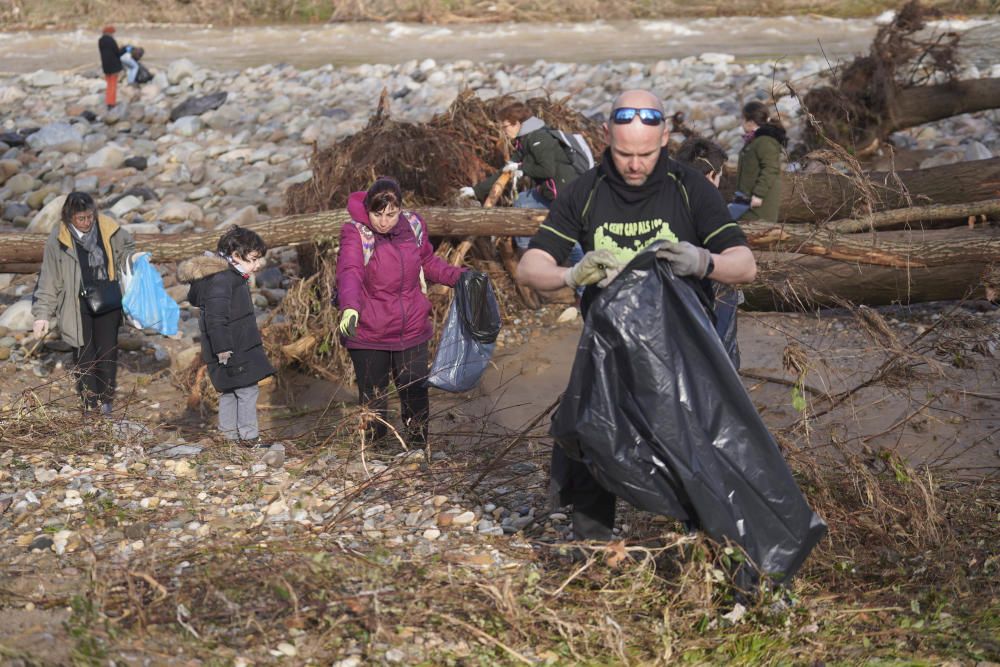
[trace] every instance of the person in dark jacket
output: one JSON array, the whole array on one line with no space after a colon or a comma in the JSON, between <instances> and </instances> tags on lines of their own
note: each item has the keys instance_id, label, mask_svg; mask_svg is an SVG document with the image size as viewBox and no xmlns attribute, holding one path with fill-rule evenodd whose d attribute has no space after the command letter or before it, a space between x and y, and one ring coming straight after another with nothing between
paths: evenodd
<instances>
[{"instance_id":1,"label":"person in dark jacket","mask_svg":"<svg viewBox=\"0 0 1000 667\"><path fill-rule=\"evenodd\" d=\"M360 402L369 405L380 418L370 430L375 441L387 435L385 392L392 380L399 394L406 440L412 447L423 447L427 441L429 412L428 390L424 383L428 373L428 341L432 337L431 304L424 291L424 279L453 288L464 269L450 265L434 254L425 223L419 215L402 209L402 191L394 179L380 176L367 192L355 192L349 198L347 209L353 221L342 226L336 273L338 303L341 313L339 331L351 357L356 374Z\"/></svg>"},{"instance_id":2,"label":"person in dark jacket","mask_svg":"<svg viewBox=\"0 0 1000 667\"><path fill-rule=\"evenodd\" d=\"M102 66L106 81L106 104L109 109L116 105L117 86L119 74L124 70L121 60L121 51L113 35L116 29L112 26L105 26L98 43Z\"/></svg>"},{"instance_id":3,"label":"person in dark jacket","mask_svg":"<svg viewBox=\"0 0 1000 667\"><path fill-rule=\"evenodd\" d=\"M740 366L740 357L737 339L737 309L739 304L743 302L743 292L734 286L712 280L715 298L714 303L715 327L734 365L738 370ZM701 173L716 187L720 186L721 178L727 158L725 151L717 144L707 139L692 135L684 141L676 152L675 159Z\"/></svg>"},{"instance_id":4,"label":"person in dark jacket","mask_svg":"<svg viewBox=\"0 0 1000 667\"><path fill-rule=\"evenodd\" d=\"M66 198L61 211L61 223L54 227L45 245L42 264L32 301L33 335L40 340L48 333L52 322L58 327L62 340L73 348L77 386L85 413L111 414L117 374L118 332L122 317L119 279L123 270L133 257L134 240L110 218L99 214L91 195L81 192L71 192ZM95 313L83 293L88 289L111 294L107 307ZM114 299L117 290L117 305Z\"/></svg>"},{"instance_id":5,"label":"person in dark jacket","mask_svg":"<svg viewBox=\"0 0 1000 667\"><path fill-rule=\"evenodd\" d=\"M749 199L750 208L743 213L739 220L748 221L759 220L777 222L781 196L781 179L783 152L787 142L786 131L778 120L770 116L766 105L758 101L753 101L746 104L743 109L744 146L739 155L736 186L737 194Z\"/></svg>"},{"instance_id":6,"label":"person in dark jacket","mask_svg":"<svg viewBox=\"0 0 1000 667\"><path fill-rule=\"evenodd\" d=\"M178 267L178 280L191 284L187 301L200 309L200 324L202 357L208 367L208 376L219 394L219 429L228 441L241 441L251 446L260 446L256 404L259 393L258 383L275 372L265 353L257 324L248 281L251 275L262 267L267 248L262 238L251 230L233 225L217 242L217 251L187 260Z\"/></svg>"}]
</instances>

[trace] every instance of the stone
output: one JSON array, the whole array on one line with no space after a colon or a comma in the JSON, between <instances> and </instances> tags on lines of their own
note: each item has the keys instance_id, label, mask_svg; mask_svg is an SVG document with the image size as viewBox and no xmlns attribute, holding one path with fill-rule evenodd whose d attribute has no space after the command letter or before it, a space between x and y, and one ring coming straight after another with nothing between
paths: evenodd
<instances>
[{"instance_id":1,"label":"stone","mask_svg":"<svg viewBox=\"0 0 1000 667\"><path fill-rule=\"evenodd\" d=\"M58 474L55 470L43 468L35 468L33 472L36 481L41 484L46 484L55 480Z\"/></svg>"},{"instance_id":2,"label":"stone","mask_svg":"<svg viewBox=\"0 0 1000 667\"><path fill-rule=\"evenodd\" d=\"M29 192L35 187L36 179L28 173L18 173L7 180L5 187L11 194L20 195Z\"/></svg>"},{"instance_id":3,"label":"stone","mask_svg":"<svg viewBox=\"0 0 1000 667\"><path fill-rule=\"evenodd\" d=\"M143 201L142 199L133 195L127 195L116 202L110 209L111 214L117 218L121 218L128 213L135 210L142 205Z\"/></svg>"},{"instance_id":4,"label":"stone","mask_svg":"<svg viewBox=\"0 0 1000 667\"><path fill-rule=\"evenodd\" d=\"M475 518L475 514L470 511L466 511L453 517L452 522L453 525L463 526L466 525L471 525Z\"/></svg>"},{"instance_id":5,"label":"stone","mask_svg":"<svg viewBox=\"0 0 1000 667\"><path fill-rule=\"evenodd\" d=\"M283 275L279 268L271 266L263 269L255 275L255 281L258 287L269 289L276 289L280 288L283 280Z\"/></svg>"},{"instance_id":6,"label":"stone","mask_svg":"<svg viewBox=\"0 0 1000 667\"><path fill-rule=\"evenodd\" d=\"M60 195L52 200L41 209L32 219L25 230L28 232L46 234L50 232L61 221L61 210L67 195Z\"/></svg>"},{"instance_id":7,"label":"stone","mask_svg":"<svg viewBox=\"0 0 1000 667\"><path fill-rule=\"evenodd\" d=\"M233 178L223 182L221 186L224 191L228 194L238 194L248 192L258 192L266 181L266 175L260 172L251 172L241 176Z\"/></svg>"},{"instance_id":8,"label":"stone","mask_svg":"<svg viewBox=\"0 0 1000 667\"><path fill-rule=\"evenodd\" d=\"M18 300L6 308L0 316L0 326L6 327L8 330L18 332L31 331L33 327L34 318L31 312L31 298Z\"/></svg>"},{"instance_id":9,"label":"stone","mask_svg":"<svg viewBox=\"0 0 1000 667\"><path fill-rule=\"evenodd\" d=\"M26 204L11 201L4 204L3 219L11 221L19 217L26 217L32 213L32 207Z\"/></svg>"},{"instance_id":10,"label":"stone","mask_svg":"<svg viewBox=\"0 0 1000 667\"><path fill-rule=\"evenodd\" d=\"M184 78L193 77L196 70L196 66L191 60L184 58L172 61L168 67L166 73L166 78L168 83L175 85L181 82Z\"/></svg>"},{"instance_id":11,"label":"stone","mask_svg":"<svg viewBox=\"0 0 1000 667\"><path fill-rule=\"evenodd\" d=\"M122 224L121 227L133 235L140 234L156 234L160 233L160 228L156 223L150 222L139 222L141 223Z\"/></svg>"},{"instance_id":12,"label":"stone","mask_svg":"<svg viewBox=\"0 0 1000 667\"><path fill-rule=\"evenodd\" d=\"M440 537L441 533L440 529L434 528L428 528L422 533L422 537L427 540L432 541L436 540Z\"/></svg>"},{"instance_id":13,"label":"stone","mask_svg":"<svg viewBox=\"0 0 1000 667\"><path fill-rule=\"evenodd\" d=\"M170 121L176 121L182 117L197 116L216 109L223 105L227 101L228 93L224 92L220 92L198 97L191 97L187 99L179 105L171 110L170 115Z\"/></svg>"},{"instance_id":14,"label":"stone","mask_svg":"<svg viewBox=\"0 0 1000 667\"><path fill-rule=\"evenodd\" d=\"M186 348L177 353L173 358L173 362L176 367L182 369L186 369L200 357L201 353L201 349L200 345L195 345ZM182 286L186 293L187 287L186 285Z\"/></svg>"},{"instance_id":15,"label":"stone","mask_svg":"<svg viewBox=\"0 0 1000 667\"><path fill-rule=\"evenodd\" d=\"M940 166L955 164L962 161L964 157L964 152L956 149L950 150L941 150L934 155L921 161L919 168L924 169Z\"/></svg>"},{"instance_id":16,"label":"stone","mask_svg":"<svg viewBox=\"0 0 1000 667\"><path fill-rule=\"evenodd\" d=\"M257 207L255 206L247 206L240 209L225 219L222 224L222 228L226 228L232 225L244 227L257 221L259 217Z\"/></svg>"},{"instance_id":17,"label":"stone","mask_svg":"<svg viewBox=\"0 0 1000 667\"><path fill-rule=\"evenodd\" d=\"M573 322L578 318L579 314L579 310L574 306L570 306L561 313L557 319L557 323L562 323Z\"/></svg>"},{"instance_id":18,"label":"stone","mask_svg":"<svg viewBox=\"0 0 1000 667\"><path fill-rule=\"evenodd\" d=\"M122 166L125 159L125 152L123 148L114 143L109 143L87 157L85 164L88 169L103 168L110 168L114 169Z\"/></svg>"},{"instance_id":19,"label":"stone","mask_svg":"<svg viewBox=\"0 0 1000 667\"><path fill-rule=\"evenodd\" d=\"M46 199L59 194L61 187L49 185L31 193L26 198L26 204L33 210L37 210L41 209Z\"/></svg>"},{"instance_id":20,"label":"stone","mask_svg":"<svg viewBox=\"0 0 1000 667\"><path fill-rule=\"evenodd\" d=\"M11 355L11 348L0 348L0 361L5 361L9 359Z\"/></svg>"},{"instance_id":21,"label":"stone","mask_svg":"<svg viewBox=\"0 0 1000 667\"><path fill-rule=\"evenodd\" d=\"M133 156L124 160L123 166L133 168L139 171L143 171L147 168L148 164L147 158L140 156Z\"/></svg>"},{"instance_id":22,"label":"stone","mask_svg":"<svg viewBox=\"0 0 1000 667\"><path fill-rule=\"evenodd\" d=\"M24 77L25 82L34 87L39 88L48 88L52 87L63 86L65 82L65 77L59 73L47 70L39 70Z\"/></svg>"},{"instance_id":23,"label":"stone","mask_svg":"<svg viewBox=\"0 0 1000 667\"><path fill-rule=\"evenodd\" d=\"M169 222L187 221L189 220L198 223L202 222L204 218L204 214L199 206L188 202L176 201L168 201L163 203L156 215L157 219Z\"/></svg>"},{"instance_id":24,"label":"stone","mask_svg":"<svg viewBox=\"0 0 1000 667\"><path fill-rule=\"evenodd\" d=\"M279 468L283 466L285 459L285 448L283 444L279 443L275 443L269 447L269 448L262 458L262 462L273 468Z\"/></svg>"},{"instance_id":25,"label":"stone","mask_svg":"<svg viewBox=\"0 0 1000 667\"><path fill-rule=\"evenodd\" d=\"M185 137L191 137L197 134L202 128L202 121L196 116L189 116L180 117L177 121L171 123L168 128L172 133Z\"/></svg>"},{"instance_id":26,"label":"stone","mask_svg":"<svg viewBox=\"0 0 1000 667\"><path fill-rule=\"evenodd\" d=\"M964 158L967 161L984 160L991 159L993 156L992 152L982 143L974 140L966 144Z\"/></svg>"},{"instance_id":27,"label":"stone","mask_svg":"<svg viewBox=\"0 0 1000 667\"><path fill-rule=\"evenodd\" d=\"M83 137L77 125L64 122L57 122L45 126L27 137L26 142L31 149L38 151L49 150L67 153L71 152L81 153L83 145Z\"/></svg>"},{"instance_id":28,"label":"stone","mask_svg":"<svg viewBox=\"0 0 1000 667\"><path fill-rule=\"evenodd\" d=\"M150 525L144 521L139 521L125 527L124 532L125 537L131 540L137 540L144 539L150 532Z\"/></svg>"},{"instance_id":29,"label":"stone","mask_svg":"<svg viewBox=\"0 0 1000 667\"><path fill-rule=\"evenodd\" d=\"M40 535L32 540L32 541L28 547L29 552L35 550L46 551L51 550L54 544L54 540L49 535Z\"/></svg>"}]
</instances>

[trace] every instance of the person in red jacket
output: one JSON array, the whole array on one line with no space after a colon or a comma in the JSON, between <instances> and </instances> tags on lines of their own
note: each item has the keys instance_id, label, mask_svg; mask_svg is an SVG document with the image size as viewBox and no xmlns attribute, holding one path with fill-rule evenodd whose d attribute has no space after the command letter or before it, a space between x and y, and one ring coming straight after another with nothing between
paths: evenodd
<instances>
[{"instance_id":1,"label":"person in red jacket","mask_svg":"<svg viewBox=\"0 0 1000 667\"><path fill-rule=\"evenodd\" d=\"M353 222L342 226L336 273L338 306L341 311L339 331L351 357L357 380L360 402L369 405L380 418L370 431L375 440L386 436L386 392L391 380L399 392L405 440L414 448L426 445L429 414L428 388L423 383L428 374L428 341L432 337L431 304L425 293L425 280L454 287L464 269L450 265L435 255L423 220L418 214L402 210L402 193L398 182L389 177L379 177L367 192L355 192L349 197L348 210Z\"/></svg>"},{"instance_id":2,"label":"person in red jacket","mask_svg":"<svg viewBox=\"0 0 1000 667\"><path fill-rule=\"evenodd\" d=\"M118 77L123 68L121 60L121 51L113 35L116 29L112 26L105 26L98 43L102 66L106 81L106 104L108 108L114 107L116 103Z\"/></svg>"}]
</instances>

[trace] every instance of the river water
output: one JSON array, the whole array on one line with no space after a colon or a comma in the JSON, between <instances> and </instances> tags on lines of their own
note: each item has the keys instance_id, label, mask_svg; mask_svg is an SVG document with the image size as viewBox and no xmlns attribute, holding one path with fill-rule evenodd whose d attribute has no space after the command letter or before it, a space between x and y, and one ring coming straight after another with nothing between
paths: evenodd
<instances>
[{"instance_id":1,"label":"river water","mask_svg":"<svg viewBox=\"0 0 1000 667\"><path fill-rule=\"evenodd\" d=\"M288 63L304 69L327 64L394 63L427 58L442 62L464 59L482 62L521 63L542 59L552 62L654 61L713 52L733 54L740 60L764 61L809 56L835 61L866 51L877 28L877 20L808 16L759 18L747 17L587 23L435 25L391 23L365 23L295 26L223 28L182 26L144 27L118 26L118 42L140 44L146 49L148 61L153 67L182 57L216 69L238 69L270 63ZM30 72L39 69L83 69L97 67L96 32L91 30L0 33L0 72ZM961 30L970 46L964 56L981 68L1000 62L1000 19L994 17L939 21L930 26L933 31Z\"/></svg>"}]
</instances>

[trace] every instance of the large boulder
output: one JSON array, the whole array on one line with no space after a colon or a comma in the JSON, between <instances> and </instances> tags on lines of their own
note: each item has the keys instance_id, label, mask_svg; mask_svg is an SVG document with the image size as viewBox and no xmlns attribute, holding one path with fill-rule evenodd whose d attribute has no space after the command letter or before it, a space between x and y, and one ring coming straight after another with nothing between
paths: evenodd
<instances>
[{"instance_id":1,"label":"large boulder","mask_svg":"<svg viewBox=\"0 0 1000 667\"><path fill-rule=\"evenodd\" d=\"M33 328L34 318L31 312L31 307L32 303L30 298L17 301L8 307L0 316L0 327L4 327L11 331L28 331Z\"/></svg>"},{"instance_id":2,"label":"large boulder","mask_svg":"<svg viewBox=\"0 0 1000 667\"><path fill-rule=\"evenodd\" d=\"M64 122L58 122L44 126L38 131L31 134L27 137L26 142L31 149L39 151L49 150L81 153L83 145L83 136L78 126Z\"/></svg>"},{"instance_id":3,"label":"large boulder","mask_svg":"<svg viewBox=\"0 0 1000 667\"><path fill-rule=\"evenodd\" d=\"M228 95L226 91L198 97L190 97L170 111L170 120L174 121L185 116L197 116L220 107L226 102Z\"/></svg>"},{"instance_id":4,"label":"large boulder","mask_svg":"<svg viewBox=\"0 0 1000 667\"><path fill-rule=\"evenodd\" d=\"M11 194L18 195L24 194L32 190L36 184L36 179L31 175L27 173L18 173L7 180L5 186Z\"/></svg>"},{"instance_id":5,"label":"large boulder","mask_svg":"<svg viewBox=\"0 0 1000 667\"><path fill-rule=\"evenodd\" d=\"M49 233L61 221L61 210L67 195L60 195L48 203L38 212L27 226L26 231L33 233Z\"/></svg>"}]
</instances>

